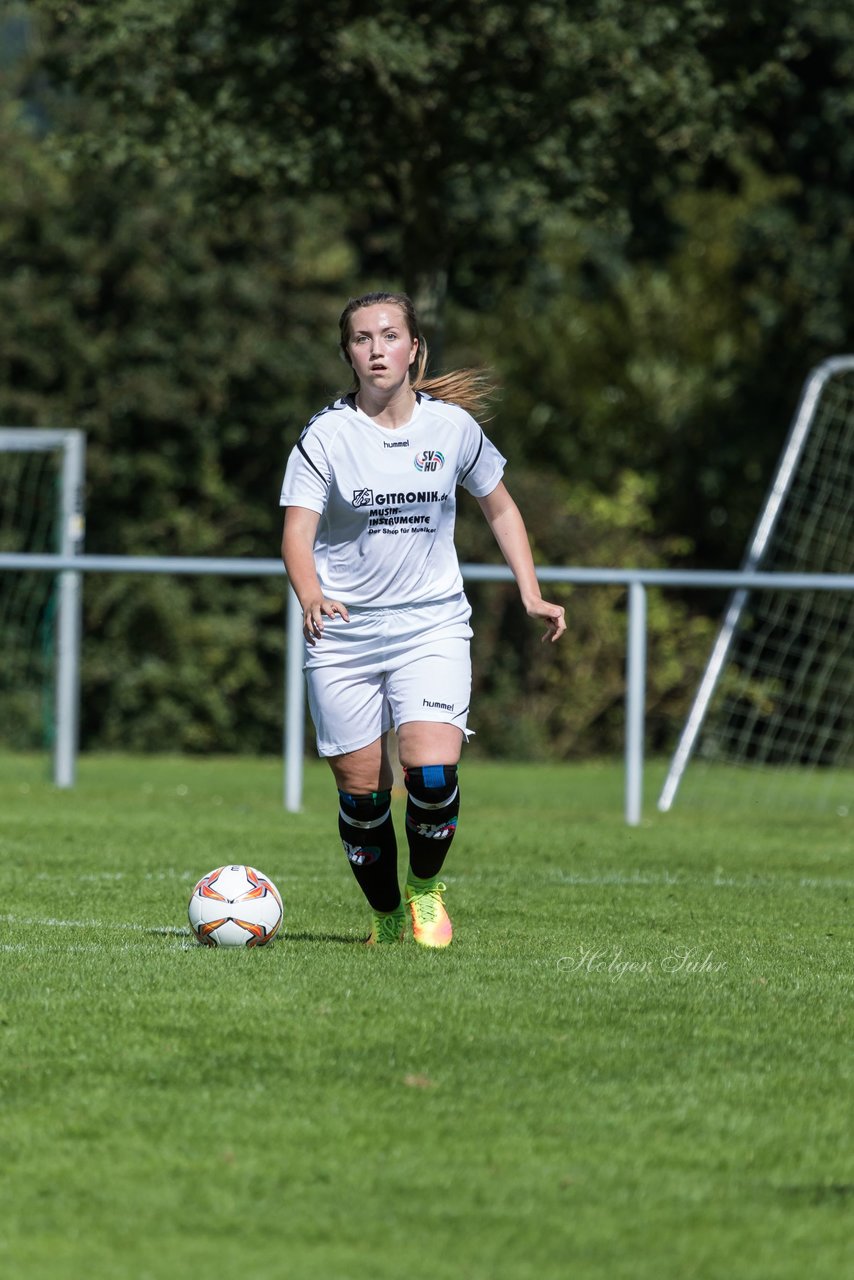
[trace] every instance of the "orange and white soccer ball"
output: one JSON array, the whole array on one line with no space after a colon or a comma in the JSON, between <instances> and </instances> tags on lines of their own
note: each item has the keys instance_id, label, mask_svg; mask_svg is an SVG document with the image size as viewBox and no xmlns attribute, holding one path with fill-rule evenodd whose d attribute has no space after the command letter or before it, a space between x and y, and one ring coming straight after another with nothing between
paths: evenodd
<instances>
[{"instance_id":1,"label":"orange and white soccer ball","mask_svg":"<svg viewBox=\"0 0 854 1280\"><path fill-rule=\"evenodd\" d=\"M282 922L283 910L281 895L269 877L249 865L230 865L217 868L201 878L193 889L188 906L189 923L194 936L204 945L227 947L256 947L266 945L274 938Z\"/></svg>"}]
</instances>

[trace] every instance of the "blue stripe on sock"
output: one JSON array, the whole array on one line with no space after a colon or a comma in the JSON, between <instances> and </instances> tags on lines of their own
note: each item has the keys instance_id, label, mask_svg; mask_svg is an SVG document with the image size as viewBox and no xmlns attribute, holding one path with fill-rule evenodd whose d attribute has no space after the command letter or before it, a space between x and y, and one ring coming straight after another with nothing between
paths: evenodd
<instances>
[{"instance_id":1,"label":"blue stripe on sock","mask_svg":"<svg viewBox=\"0 0 854 1280\"><path fill-rule=\"evenodd\" d=\"M445 787L445 772L443 764L434 766L424 766L422 769L422 775L424 786L433 789L439 789Z\"/></svg>"}]
</instances>

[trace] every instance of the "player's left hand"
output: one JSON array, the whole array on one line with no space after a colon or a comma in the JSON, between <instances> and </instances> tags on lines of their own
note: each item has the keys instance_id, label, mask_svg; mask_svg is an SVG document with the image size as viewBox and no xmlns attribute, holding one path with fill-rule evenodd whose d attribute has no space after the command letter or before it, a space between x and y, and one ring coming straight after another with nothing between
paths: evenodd
<instances>
[{"instance_id":1,"label":"player's left hand","mask_svg":"<svg viewBox=\"0 0 854 1280\"><path fill-rule=\"evenodd\" d=\"M546 619L547 629L542 637L543 643L547 640L553 643L563 635L566 630L565 610L563 606L550 603L541 599L527 606L527 612L530 617Z\"/></svg>"}]
</instances>

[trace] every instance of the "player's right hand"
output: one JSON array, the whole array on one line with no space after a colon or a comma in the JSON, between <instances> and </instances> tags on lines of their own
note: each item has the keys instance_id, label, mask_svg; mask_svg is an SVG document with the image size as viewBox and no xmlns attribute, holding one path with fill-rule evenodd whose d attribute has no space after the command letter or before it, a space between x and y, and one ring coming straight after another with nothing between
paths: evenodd
<instances>
[{"instance_id":1,"label":"player's right hand","mask_svg":"<svg viewBox=\"0 0 854 1280\"><path fill-rule=\"evenodd\" d=\"M323 633L324 625L324 617L340 616L345 622L349 622L349 613L345 605L340 602L323 598L308 602L304 608L304 621L303 630L306 641L310 646L314 646Z\"/></svg>"}]
</instances>

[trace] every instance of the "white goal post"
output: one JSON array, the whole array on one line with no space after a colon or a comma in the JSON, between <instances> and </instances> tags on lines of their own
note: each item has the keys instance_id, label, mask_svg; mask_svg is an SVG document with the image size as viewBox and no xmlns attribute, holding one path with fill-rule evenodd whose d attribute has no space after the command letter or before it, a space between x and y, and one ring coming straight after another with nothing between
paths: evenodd
<instances>
[{"instance_id":1,"label":"white goal post","mask_svg":"<svg viewBox=\"0 0 854 1280\"><path fill-rule=\"evenodd\" d=\"M74 786L79 729L80 673L79 666L82 598L81 594L82 574L65 568L58 574L54 705L53 780L58 787L66 788ZM85 528L84 503L85 455L85 433L74 429L19 428L0 428L0 453L40 453L55 451L60 454L60 479L57 506L57 534L53 550L62 557L74 557L82 554Z\"/></svg>"},{"instance_id":2,"label":"white goal post","mask_svg":"<svg viewBox=\"0 0 854 1280\"><path fill-rule=\"evenodd\" d=\"M747 586L734 590L660 794L658 809L669 811L689 762L700 750L714 715L719 753L737 764L749 748L760 762L782 752L781 744L788 744L792 764L811 737L823 744L824 761L845 766L850 760L852 736L850 701L853 661L850 596L839 595L840 606L834 613L810 606L808 595L802 595L796 609L780 595L774 613L767 596L755 603ZM745 575L761 570L809 573L852 573L854 555L854 355L830 358L812 370L806 381L772 481L741 566ZM767 703L747 717L735 707L728 713L715 694L731 666L738 673L744 699ZM804 710L787 718L787 705L801 700ZM830 727L820 722L829 715L842 720ZM786 630L790 638L788 649L781 635ZM829 655L830 635L837 650Z\"/></svg>"}]
</instances>

